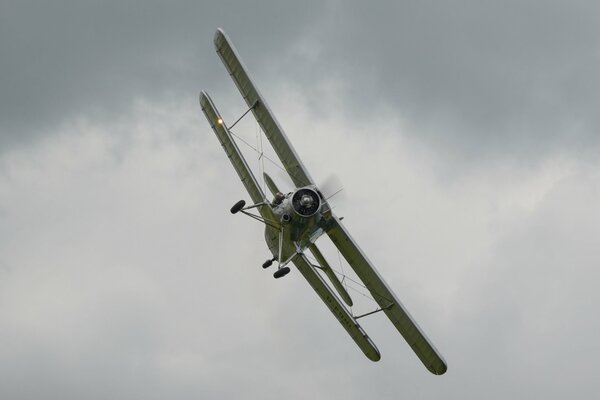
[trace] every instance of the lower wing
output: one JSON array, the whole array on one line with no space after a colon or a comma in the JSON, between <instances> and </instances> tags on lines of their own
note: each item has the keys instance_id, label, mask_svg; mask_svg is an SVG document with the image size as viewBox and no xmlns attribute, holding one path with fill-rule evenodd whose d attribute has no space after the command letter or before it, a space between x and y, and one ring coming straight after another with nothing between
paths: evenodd
<instances>
[{"instance_id":1,"label":"lower wing","mask_svg":"<svg viewBox=\"0 0 600 400\"><path fill-rule=\"evenodd\" d=\"M304 254L298 254L292 261L304 277L323 301L363 352L371 361L378 361L381 355L375 345L362 328L324 281L322 277L316 270Z\"/></svg>"}]
</instances>

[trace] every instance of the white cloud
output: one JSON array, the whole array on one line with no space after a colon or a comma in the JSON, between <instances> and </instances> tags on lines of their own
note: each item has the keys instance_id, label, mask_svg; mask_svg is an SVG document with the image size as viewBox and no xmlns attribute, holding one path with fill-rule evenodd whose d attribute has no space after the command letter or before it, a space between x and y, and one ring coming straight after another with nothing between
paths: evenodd
<instances>
[{"instance_id":1,"label":"white cloud","mask_svg":"<svg viewBox=\"0 0 600 400\"><path fill-rule=\"evenodd\" d=\"M336 173L344 184L346 197L332 199L352 233L449 362L449 374L436 378L426 371L394 328L380 315L362 321L384 356L380 364L367 361L297 272L277 282L259 266L268 255L259 223L231 216L227 210L238 198L248 198L193 98L139 100L110 117L91 113L55 114L60 123L21 146L4 149L0 159L0 398L201 398L412 397L559 398L592 396L599 350L594 337L599 327L596 315L600 225L600 174L595 154L583 145L588 134L561 132L578 144L537 151L531 163L522 155L503 154L491 161L466 151L449 156L443 140L460 141L474 132L438 141L420 140L430 126L399 110L398 103L359 102L350 107L341 94L359 90L340 73L323 74L306 89L307 79L285 84L264 76L294 62L293 52L304 56L305 77L316 77L313 63L327 63L309 37L294 42L280 65L269 56L261 61L266 70L250 64L264 93L317 183ZM212 96L230 121L245 109L232 86L219 85L227 77L225 72L208 85L220 87ZM256 126L247 119L238 128L254 144ZM277 168L265 164L277 181L286 185ZM523 132L525 142L540 134ZM244 56L260 56L239 46ZM421 76L416 59L411 73ZM365 309L369 301L356 301Z\"/></svg>"}]
</instances>

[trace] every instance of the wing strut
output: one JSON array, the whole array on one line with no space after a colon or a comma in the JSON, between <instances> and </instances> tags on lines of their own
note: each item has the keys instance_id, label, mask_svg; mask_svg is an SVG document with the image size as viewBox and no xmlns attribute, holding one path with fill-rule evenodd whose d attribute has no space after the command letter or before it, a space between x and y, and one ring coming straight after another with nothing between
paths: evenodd
<instances>
[{"instance_id":1,"label":"wing strut","mask_svg":"<svg viewBox=\"0 0 600 400\"><path fill-rule=\"evenodd\" d=\"M235 125L245 117L258 103L258 101L257 101L245 111L232 125L227 128L228 130L232 130Z\"/></svg>"},{"instance_id":2,"label":"wing strut","mask_svg":"<svg viewBox=\"0 0 600 400\"><path fill-rule=\"evenodd\" d=\"M375 314L375 313L383 311L391 308L394 304L393 302L389 302L391 303L387 306L383 308L377 308L376 310L369 312L356 316L354 316L355 319L359 319L367 316Z\"/></svg>"}]
</instances>

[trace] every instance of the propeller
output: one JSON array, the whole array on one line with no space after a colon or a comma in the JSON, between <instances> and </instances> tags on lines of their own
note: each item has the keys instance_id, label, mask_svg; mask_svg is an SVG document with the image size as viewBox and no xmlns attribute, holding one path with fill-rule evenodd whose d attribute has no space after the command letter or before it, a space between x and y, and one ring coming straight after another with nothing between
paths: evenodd
<instances>
[{"instance_id":1,"label":"propeller","mask_svg":"<svg viewBox=\"0 0 600 400\"><path fill-rule=\"evenodd\" d=\"M292 204L295 211L301 215L306 216L310 216L316 213L320 206L321 202L317 193L313 189L307 188L301 188L295 192L292 198Z\"/></svg>"},{"instance_id":2,"label":"propeller","mask_svg":"<svg viewBox=\"0 0 600 400\"><path fill-rule=\"evenodd\" d=\"M343 199L345 194L343 191L343 185L340 178L335 174L330 174L318 187L318 188L326 200L336 196L336 200ZM274 195L279 192L283 193L268 173L264 172L263 175L266 185L269 189L270 192Z\"/></svg>"},{"instance_id":3,"label":"propeller","mask_svg":"<svg viewBox=\"0 0 600 400\"><path fill-rule=\"evenodd\" d=\"M328 200L336 195L336 200L340 200L344 198L345 192L343 192L343 185L341 179L335 174L330 174L318 187L321 192L327 201Z\"/></svg>"}]
</instances>

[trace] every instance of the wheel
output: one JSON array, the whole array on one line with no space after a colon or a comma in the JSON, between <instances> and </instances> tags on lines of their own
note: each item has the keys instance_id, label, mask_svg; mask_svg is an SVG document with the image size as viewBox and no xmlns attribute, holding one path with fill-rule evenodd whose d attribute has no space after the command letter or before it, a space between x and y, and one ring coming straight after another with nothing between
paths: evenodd
<instances>
[{"instance_id":1,"label":"wheel","mask_svg":"<svg viewBox=\"0 0 600 400\"><path fill-rule=\"evenodd\" d=\"M280 278L286 275L290 272L290 268L288 267L283 267L285 268L278 269L273 275L276 279Z\"/></svg>"},{"instance_id":2,"label":"wheel","mask_svg":"<svg viewBox=\"0 0 600 400\"><path fill-rule=\"evenodd\" d=\"M273 262L273 261L274 260L270 259L266 261L262 264L262 268L266 269L267 268L271 266Z\"/></svg>"},{"instance_id":3,"label":"wheel","mask_svg":"<svg viewBox=\"0 0 600 400\"><path fill-rule=\"evenodd\" d=\"M233 206L230 210L232 214L235 214L240 211L244 207L246 203L244 200L241 200L239 201L233 205Z\"/></svg>"}]
</instances>

